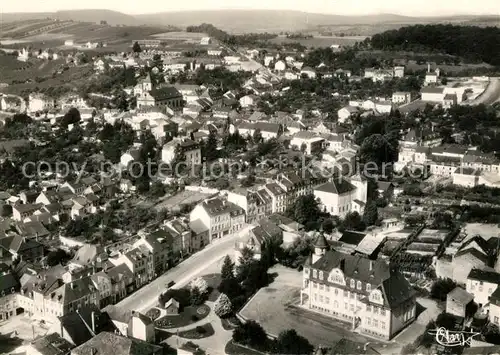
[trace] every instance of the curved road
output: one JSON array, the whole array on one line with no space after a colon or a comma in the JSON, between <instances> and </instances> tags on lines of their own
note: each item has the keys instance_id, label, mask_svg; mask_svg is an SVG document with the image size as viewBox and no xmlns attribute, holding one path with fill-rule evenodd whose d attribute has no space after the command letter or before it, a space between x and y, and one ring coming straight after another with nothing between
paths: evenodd
<instances>
[{"instance_id":1,"label":"curved road","mask_svg":"<svg viewBox=\"0 0 500 355\"><path fill-rule=\"evenodd\" d=\"M500 78L490 78L490 82L488 86L484 92L475 99L471 101L465 101L461 104L468 105L477 105L481 104L490 105L500 100Z\"/></svg>"}]
</instances>

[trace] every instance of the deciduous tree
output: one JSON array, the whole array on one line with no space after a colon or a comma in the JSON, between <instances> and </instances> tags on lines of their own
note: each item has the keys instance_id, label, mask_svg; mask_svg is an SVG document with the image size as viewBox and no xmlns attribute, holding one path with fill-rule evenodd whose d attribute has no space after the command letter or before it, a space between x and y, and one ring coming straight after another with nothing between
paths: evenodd
<instances>
[{"instance_id":1,"label":"deciduous tree","mask_svg":"<svg viewBox=\"0 0 500 355\"><path fill-rule=\"evenodd\" d=\"M217 299L214 305L214 312L221 318L222 318L226 317L232 313L232 305L230 300L228 296L223 293L221 293Z\"/></svg>"}]
</instances>

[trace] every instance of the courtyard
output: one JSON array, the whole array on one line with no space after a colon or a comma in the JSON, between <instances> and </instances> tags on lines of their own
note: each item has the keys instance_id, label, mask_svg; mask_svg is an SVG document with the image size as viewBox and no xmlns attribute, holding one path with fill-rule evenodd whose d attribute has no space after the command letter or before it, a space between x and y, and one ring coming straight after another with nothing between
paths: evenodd
<instances>
[{"instance_id":1,"label":"courtyard","mask_svg":"<svg viewBox=\"0 0 500 355\"><path fill-rule=\"evenodd\" d=\"M302 273L282 266L276 266L269 270L271 274L277 273L275 280L268 286L258 291L255 295L242 309L238 314L248 320L252 319L261 324L268 334L276 336L282 331L290 328L295 329L297 333L305 337L314 345L332 346L343 338L359 343L365 343L371 341L365 337L351 331L351 324L346 323L299 307L300 293L302 282Z\"/></svg>"},{"instance_id":2,"label":"courtyard","mask_svg":"<svg viewBox=\"0 0 500 355\"><path fill-rule=\"evenodd\" d=\"M40 336L44 336L47 332L49 330L50 324L42 324L38 321L35 321L21 314L10 318L6 321L0 323L0 354L16 351L19 351L15 349L19 346L25 345L29 343L34 339Z\"/></svg>"}]
</instances>

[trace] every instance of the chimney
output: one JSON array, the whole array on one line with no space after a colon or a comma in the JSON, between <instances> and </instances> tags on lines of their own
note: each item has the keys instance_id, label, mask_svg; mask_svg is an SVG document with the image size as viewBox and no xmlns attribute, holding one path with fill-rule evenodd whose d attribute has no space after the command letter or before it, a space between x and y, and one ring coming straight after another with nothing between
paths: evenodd
<instances>
[{"instance_id":1,"label":"chimney","mask_svg":"<svg viewBox=\"0 0 500 355\"><path fill-rule=\"evenodd\" d=\"M339 268L344 272L345 270L345 259L342 259L340 262Z\"/></svg>"},{"instance_id":2,"label":"chimney","mask_svg":"<svg viewBox=\"0 0 500 355\"><path fill-rule=\"evenodd\" d=\"M369 271L373 271L373 260L370 260L369 263Z\"/></svg>"},{"instance_id":3,"label":"chimney","mask_svg":"<svg viewBox=\"0 0 500 355\"><path fill-rule=\"evenodd\" d=\"M95 313L93 310L91 313L91 319L92 325L91 323L92 328L92 332L95 334L96 333L95 320Z\"/></svg>"},{"instance_id":4,"label":"chimney","mask_svg":"<svg viewBox=\"0 0 500 355\"><path fill-rule=\"evenodd\" d=\"M427 72L430 73L431 67L429 62L428 64L428 68Z\"/></svg>"}]
</instances>

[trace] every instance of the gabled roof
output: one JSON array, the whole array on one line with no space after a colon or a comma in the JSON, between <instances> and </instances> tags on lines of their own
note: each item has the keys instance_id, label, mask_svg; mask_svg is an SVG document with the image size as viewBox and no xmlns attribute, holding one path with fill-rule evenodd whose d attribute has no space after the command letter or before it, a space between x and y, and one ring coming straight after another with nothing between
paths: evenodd
<instances>
[{"instance_id":1,"label":"gabled roof","mask_svg":"<svg viewBox=\"0 0 500 355\"><path fill-rule=\"evenodd\" d=\"M500 284L500 273L494 272L496 271L485 270L474 268L470 271L470 272L467 278L480 281L497 284Z\"/></svg>"},{"instance_id":2,"label":"gabled roof","mask_svg":"<svg viewBox=\"0 0 500 355\"><path fill-rule=\"evenodd\" d=\"M56 333L53 333L37 339L32 342L31 345L36 351L38 353L42 355L65 355L69 354L73 346L66 340Z\"/></svg>"},{"instance_id":3,"label":"gabled roof","mask_svg":"<svg viewBox=\"0 0 500 355\"><path fill-rule=\"evenodd\" d=\"M92 338L96 334L100 333L102 331L113 331L115 327L106 313L102 313L95 305L91 304L88 306L81 307L78 311L71 312L59 317L58 318L67 335L70 337L75 346L79 346ZM92 317L94 317L95 331L92 331Z\"/></svg>"},{"instance_id":4,"label":"gabled roof","mask_svg":"<svg viewBox=\"0 0 500 355\"><path fill-rule=\"evenodd\" d=\"M133 338L129 338L109 332L101 332L92 339L72 350L72 355L88 355L94 352L98 355L110 354L131 355L151 355L160 353L164 349L160 346L154 345L144 341Z\"/></svg>"},{"instance_id":5,"label":"gabled roof","mask_svg":"<svg viewBox=\"0 0 500 355\"><path fill-rule=\"evenodd\" d=\"M471 302L474 298L474 296L470 294L466 291L459 287L457 287L447 294L447 299L451 299L455 301L459 302L464 305L466 305Z\"/></svg>"},{"instance_id":6,"label":"gabled roof","mask_svg":"<svg viewBox=\"0 0 500 355\"><path fill-rule=\"evenodd\" d=\"M171 86L167 86L169 87L164 87L160 89L153 89L150 93L155 99L156 100L166 100L176 98L182 98L182 95L175 87Z\"/></svg>"},{"instance_id":7,"label":"gabled roof","mask_svg":"<svg viewBox=\"0 0 500 355\"><path fill-rule=\"evenodd\" d=\"M2 247L6 250L10 251L11 250L17 253L22 253L31 249L36 248L44 246L34 239L30 239L17 235L10 235L12 236L7 236L0 239L0 247Z\"/></svg>"}]
</instances>

